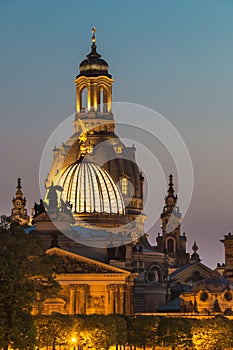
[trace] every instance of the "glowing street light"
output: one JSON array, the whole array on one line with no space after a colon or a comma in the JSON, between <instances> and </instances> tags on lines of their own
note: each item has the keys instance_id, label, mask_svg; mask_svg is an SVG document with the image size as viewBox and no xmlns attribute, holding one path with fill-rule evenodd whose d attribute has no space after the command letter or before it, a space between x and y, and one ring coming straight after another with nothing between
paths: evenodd
<instances>
[{"instance_id":1,"label":"glowing street light","mask_svg":"<svg viewBox=\"0 0 233 350\"><path fill-rule=\"evenodd\" d=\"M72 337L71 340L74 345L73 350L77 349L76 348L76 346L75 345L77 340L76 337Z\"/></svg>"}]
</instances>

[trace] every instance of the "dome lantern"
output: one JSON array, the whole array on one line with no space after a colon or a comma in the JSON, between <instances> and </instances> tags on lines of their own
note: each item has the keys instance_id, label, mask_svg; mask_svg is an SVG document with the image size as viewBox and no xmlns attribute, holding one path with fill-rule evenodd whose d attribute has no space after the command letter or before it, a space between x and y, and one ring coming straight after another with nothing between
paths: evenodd
<instances>
[{"instance_id":1,"label":"dome lantern","mask_svg":"<svg viewBox=\"0 0 233 350\"><path fill-rule=\"evenodd\" d=\"M112 85L113 81L112 77L108 72L108 64L97 51L95 33L96 29L92 27L92 39L91 52L86 57L86 59L81 62L79 67L80 71L75 80L76 86L76 120L81 119L92 119L94 123L96 120L113 120L112 111ZM79 132L78 124L75 122L75 131Z\"/></svg>"}]
</instances>

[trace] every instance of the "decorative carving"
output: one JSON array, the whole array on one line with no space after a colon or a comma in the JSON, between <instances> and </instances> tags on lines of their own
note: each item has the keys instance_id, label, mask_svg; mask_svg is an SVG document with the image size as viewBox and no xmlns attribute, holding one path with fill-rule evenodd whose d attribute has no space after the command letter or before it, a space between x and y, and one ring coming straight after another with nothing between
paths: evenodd
<instances>
[{"instance_id":1,"label":"decorative carving","mask_svg":"<svg viewBox=\"0 0 233 350\"><path fill-rule=\"evenodd\" d=\"M79 290L86 291L88 289L88 285L86 284L81 284L77 285L77 287Z\"/></svg>"},{"instance_id":2,"label":"decorative carving","mask_svg":"<svg viewBox=\"0 0 233 350\"><path fill-rule=\"evenodd\" d=\"M113 291L117 291L117 285L113 284L109 284L111 285L108 285L108 290Z\"/></svg>"},{"instance_id":3,"label":"decorative carving","mask_svg":"<svg viewBox=\"0 0 233 350\"><path fill-rule=\"evenodd\" d=\"M125 285L118 285L118 288L120 292L124 292L126 288L125 289Z\"/></svg>"},{"instance_id":4,"label":"decorative carving","mask_svg":"<svg viewBox=\"0 0 233 350\"><path fill-rule=\"evenodd\" d=\"M233 256L233 246L231 245L227 246L226 247L226 258L232 258Z\"/></svg>"},{"instance_id":5,"label":"decorative carving","mask_svg":"<svg viewBox=\"0 0 233 350\"><path fill-rule=\"evenodd\" d=\"M147 282L152 283L156 283L160 282L160 271L158 266L154 265L152 265L147 272L146 278Z\"/></svg>"},{"instance_id":6,"label":"decorative carving","mask_svg":"<svg viewBox=\"0 0 233 350\"><path fill-rule=\"evenodd\" d=\"M104 295L96 296L91 296L91 294L88 298L88 307L101 308L105 307L105 299Z\"/></svg>"},{"instance_id":7,"label":"decorative carving","mask_svg":"<svg viewBox=\"0 0 233 350\"><path fill-rule=\"evenodd\" d=\"M71 203L67 201L63 201L61 197L60 203L60 207L61 211L66 212L64 213L70 214L72 211L72 205Z\"/></svg>"},{"instance_id":8,"label":"decorative carving","mask_svg":"<svg viewBox=\"0 0 233 350\"><path fill-rule=\"evenodd\" d=\"M53 182L50 184L52 185L45 189L49 190L48 191L47 195L48 203L48 209L51 210L57 210L58 208L58 200L57 191L62 192L63 190L64 189L60 186L56 185L54 186Z\"/></svg>"},{"instance_id":9,"label":"decorative carving","mask_svg":"<svg viewBox=\"0 0 233 350\"><path fill-rule=\"evenodd\" d=\"M110 269L112 268L110 267L105 267L94 263L82 261L66 256L61 256L57 255L56 257L57 257L54 264L54 272L59 273L115 273L115 271Z\"/></svg>"},{"instance_id":10,"label":"decorative carving","mask_svg":"<svg viewBox=\"0 0 233 350\"><path fill-rule=\"evenodd\" d=\"M77 285L75 284L69 284L69 288L73 290L76 290L77 289Z\"/></svg>"}]
</instances>

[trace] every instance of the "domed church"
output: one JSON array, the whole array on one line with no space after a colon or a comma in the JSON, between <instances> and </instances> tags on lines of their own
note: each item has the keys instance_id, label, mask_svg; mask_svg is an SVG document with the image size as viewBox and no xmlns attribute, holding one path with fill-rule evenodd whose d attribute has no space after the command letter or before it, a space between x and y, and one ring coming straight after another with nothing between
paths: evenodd
<instances>
[{"instance_id":1,"label":"domed church","mask_svg":"<svg viewBox=\"0 0 233 350\"><path fill-rule=\"evenodd\" d=\"M76 110L74 122L74 134L64 143L53 150L54 156L50 171L46 180L46 196L39 204L35 204L30 228L40 237L47 254L56 254L59 258L60 262L56 268L56 277L62 288L59 296L42 301L41 312L46 314L54 312L73 314L106 314L115 313L131 315L137 312L154 311L168 299L165 265L165 252L158 252L150 244L144 231L144 223L146 216L143 210L143 189L144 179L135 159L136 147L126 147L115 133L115 123L112 111L112 92L113 80L107 63L97 51L95 32L93 27L91 50L79 67L79 72L75 79L76 95ZM25 200L21 206L25 207Z\"/></svg>"},{"instance_id":2,"label":"domed church","mask_svg":"<svg viewBox=\"0 0 233 350\"><path fill-rule=\"evenodd\" d=\"M53 150L53 162L46 181L46 197L35 205L30 220L25 208L26 200L23 196L21 180L18 180L16 196L13 200L11 220L17 220L29 230L33 230L41 239L47 254L52 254L58 257L55 269L56 278L62 287L58 296L41 301L41 306L35 312L46 314L57 312L68 314L131 314L157 311L183 291L182 286L189 286L191 291L194 282L210 277L212 271L200 262L196 243L193 248L194 252L191 256L186 252L186 235L181 233L181 219L174 188L172 174L169 178L168 190L161 216L162 233L157 236L156 245L152 246L144 229L146 217L143 208L143 190L144 180L143 175L136 162L136 149L125 145L115 133L115 123L112 111L112 92L113 80L107 63L97 51L95 32L93 27L91 50L79 67L79 72L75 79L76 97L76 112L74 122L74 133L66 142ZM171 227L167 228L168 221Z\"/></svg>"}]
</instances>

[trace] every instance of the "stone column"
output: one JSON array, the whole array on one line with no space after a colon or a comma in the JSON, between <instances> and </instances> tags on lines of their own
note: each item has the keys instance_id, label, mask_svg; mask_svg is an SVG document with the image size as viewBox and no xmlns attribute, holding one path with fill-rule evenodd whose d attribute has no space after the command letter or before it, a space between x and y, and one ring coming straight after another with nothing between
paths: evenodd
<instances>
[{"instance_id":1,"label":"stone column","mask_svg":"<svg viewBox=\"0 0 233 350\"><path fill-rule=\"evenodd\" d=\"M119 314L124 314L125 297L125 285L120 285L118 286L119 296L118 311Z\"/></svg>"},{"instance_id":2,"label":"stone column","mask_svg":"<svg viewBox=\"0 0 233 350\"><path fill-rule=\"evenodd\" d=\"M132 282L128 282L126 285L125 300L125 314L129 316L130 314L131 316L134 312L134 289L133 284Z\"/></svg>"},{"instance_id":3,"label":"stone column","mask_svg":"<svg viewBox=\"0 0 233 350\"><path fill-rule=\"evenodd\" d=\"M75 296L76 292L76 285L70 284L69 287L69 314L71 315L75 314L75 300L76 294Z\"/></svg>"},{"instance_id":4,"label":"stone column","mask_svg":"<svg viewBox=\"0 0 233 350\"><path fill-rule=\"evenodd\" d=\"M115 307L115 296L116 286L113 284L109 284L111 285L108 285L109 296L108 313L110 314L114 314L116 312Z\"/></svg>"},{"instance_id":5,"label":"stone column","mask_svg":"<svg viewBox=\"0 0 233 350\"><path fill-rule=\"evenodd\" d=\"M114 285L115 289L114 290L114 301L115 309L115 313L119 313L119 298L118 285Z\"/></svg>"},{"instance_id":6,"label":"stone column","mask_svg":"<svg viewBox=\"0 0 233 350\"><path fill-rule=\"evenodd\" d=\"M88 285L84 284L80 284L79 286L78 284L79 292L79 301L78 310L78 314L86 314L86 292L88 288Z\"/></svg>"}]
</instances>

